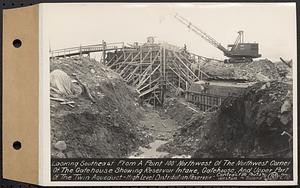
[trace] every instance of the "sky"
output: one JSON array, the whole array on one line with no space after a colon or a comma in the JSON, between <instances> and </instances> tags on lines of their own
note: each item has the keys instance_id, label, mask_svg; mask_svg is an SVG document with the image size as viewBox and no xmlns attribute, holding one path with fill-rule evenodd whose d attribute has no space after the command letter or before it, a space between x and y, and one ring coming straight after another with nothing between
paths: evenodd
<instances>
[{"instance_id":1,"label":"sky","mask_svg":"<svg viewBox=\"0 0 300 188\"><path fill-rule=\"evenodd\" d=\"M52 49L58 49L83 45L98 44L103 40L108 43L115 42L123 42L132 44L133 42L145 43L148 36L154 36L156 41L162 42L163 41L182 47L186 43L188 51L202 56L224 60L223 53L182 24L173 17L176 13L184 17L199 28L206 32L225 47L229 44L233 44L238 35L237 33L240 29L244 31L245 42L255 42L259 43L259 53L262 54L262 58L267 58L271 60L279 60L279 57L296 60L296 7L294 3L203 3L137 3L107 3L65 4L61 3L59 4L46 4L43 9L43 22L45 34L47 38L46 44Z\"/></svg>"}]
</instances>

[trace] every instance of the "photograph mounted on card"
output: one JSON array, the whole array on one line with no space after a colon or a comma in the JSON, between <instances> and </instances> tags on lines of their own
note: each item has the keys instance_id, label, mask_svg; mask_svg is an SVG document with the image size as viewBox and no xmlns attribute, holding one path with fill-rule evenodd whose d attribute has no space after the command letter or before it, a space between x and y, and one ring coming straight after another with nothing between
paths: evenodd
<instances>
[{"instance_id":1,"label":"photograph mounted on card","mask_svg":"<svg viewBox=\"0 0 300 188\"><path fill-rule=\"evenodd\" d=\"M147 186L174 185L297 185L297 62L296 3L75 3L61 4L52 3L5 11L4 24L8 26L4 33L4 37L10 37L13 27L9 27L14 15L24 15L24 10L30 11L35 10L37 33L27 31L27 35L37 36L34 60L30 63L20 65L11 62L21 58L13 57L12 53L30 53L27 41L22 39L22 47L26 52L12 47L11 38L4 40L4 86L5 131L8 136L4 137L7 151L4 156L6 174L10 174L9 169L16 158L10 158L9 155L19 155L21 151L31 151L29 135L35 138L37 173L35 181L24 177L30 175L21 173L17 178L24 176L23 181L44 185L84 186L105 185L143 185ZM33 105L32 111L25 111L36 124L27 125L26 131L20 134L9 135L9 132L27 118L12 119L12 109L19 107L19 102L22 111ZM15 81L20 84L35 78L31 86L21 86L30 94L29 89L37 88L27 102L20 95L18 85L12 86ZM15 140L22 141L22 149L15 151L11 144ZM36 135L27 134L31 125ZM22 102L12 101L18 96ZM23 71L29 69L33 72Z\"/></svg>"}]
</instances>

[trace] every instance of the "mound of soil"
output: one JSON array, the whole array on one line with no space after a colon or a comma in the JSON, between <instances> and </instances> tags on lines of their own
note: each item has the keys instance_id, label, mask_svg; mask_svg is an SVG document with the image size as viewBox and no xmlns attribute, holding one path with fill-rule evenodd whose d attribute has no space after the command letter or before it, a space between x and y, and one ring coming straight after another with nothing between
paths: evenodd
<instances>
[{"instance_id":1,"label":"mound of soil","mask_svg":"<svg viewBox=\"0 0 300 188\"><path fill-rule=\"evenodd\" d=\"M201 66L201 70L205 72L207 74L213 77L220 77L224 78L233 79L235 78L235 74L234 69L232 64L224 64L223 62L219 61L211 61L206 63Z\"/></svg>"},{"instance_id":2,"label":"mound of soil","mask_svg":"<svg viewBox=\"0 0 300 188\"><path fill-rule=\"evenodd\" d=\"M161 149L180 154L192 154L192 157L198 158L209 157L272 157L290 157L292 149L290 144L292 132L292 106L291 85L276 81L264 83L258 83L252 86L242 95L236 98L232 98L223 103L218 111L210 113L200 113L193 117L180 129L178 133L174 135L174 139L170 142L161 147Z\"/></svg>"},{"instance_id":3,"label":"mound of soil","mask_svg":"<svg viewBox=\"0 0 300 188\"><path fill-rule=\"evenodd\" d=\"M187 102L181 98L177 97L179 98L166 98L164 104L163 108L164 110L164 114L168 115L169 117L177 122L178 126L183 126L187 121L191 119L193 115L200 112L200 111L197 106L191 103Z\"/></svg>"},{"instance_id":4,"label":"mound of soil","mask_svg":"<svg viewBox=\"0 0 300 188\"><path fill-rule=\"evenodd\" d=\"M174 134L172 139L167 143L158 148L159 151L166 151L172 155L190 155L194 153L199 147L200 142L205 138L208 131L209 130L204 130L210 128L207 126L203 126L209 121L212 114L212 113L199 112L192 115L188 121L183 126L179 128L175 134Z\"/></svg>"},{"instance_id":5,"label":"mound of soil","mask_svg":"<svg viewBox=\"0 0 300 188\"><path fill-rule=\"evenodd\" d=\"M76 157L94 158L115 157L125 157L142 145L148 144L148 140L145 137L145 133L137 125L139 120L143 115L139 113L138 95L136 91L126 85L120 76L109 69L100 63L94 60L86 58L81 59L75 58L51 60L50 67L51 71L58 69L62 70L75 80L75 75L83 83L87 86L94 101L91 100L88 96L83 94L70 97L64 97L65 100L74 101L74 106L62 104L60 102L51 100L51 131L52 157L67 157L71 158ZM59 141L64 141L68 147L63 151L56 150L55 144Z\"/></svg>"},{"instance_id":6,"label":"mound of soil","mask_svg":"<svg viewBox=\"0 0 300 188\"><path fill-rule=\"evenodd\" d=\"M276 80L280 78L280 72L276 66L276 64L267 59L262 59L260 60L256 60L251 63L226 64L222 62L218 61L214 61L208 62L202 65L201 66L201 70L208 74L209 75L213 78L236 79L240 80L255 81L264 81L260 79L258 75L260 75L270 80Z\"/></svg>"},{"instance_id":7,"label":"mound of soil","mask_svg":"<svg viewBox=\"0 0 300 188\"><path fill-rule=\"evenodd\" d=\"M265 77L270 80L278 80L280 77L278 70L276 67L276 65L274 63L267 59L260 59L262 60L258 60L251 62L253 63L248 63L233 65L234 67L235 77L237 77L240 79L244 79L250 81L262 81L264 80L260 80L257 75L259 74L264 76Z\"/></svg>"},{"instance_id":8,"label":"mound of soil","mask_svg":"<svg viewBox=\"0 0 300 188\"><path fill-rule=\"evenodd\" d=\"M163 145L158 148L158 151L168 151L170 154L170 156L175 155L184 155L193 153L196 149L197 144L196 144L199 140L195 134L194 136L194 130L187 127L191 126L187 124L193 124L192 121L199 117L206 117L204 112L200 111L200 110L197 106L193 104L188 102L181 98L167 98L165 101L163 108L164 108L164 114L167 115L178 124L177 130L173 136L168 143Z\"/></svg>"}]
</instances>

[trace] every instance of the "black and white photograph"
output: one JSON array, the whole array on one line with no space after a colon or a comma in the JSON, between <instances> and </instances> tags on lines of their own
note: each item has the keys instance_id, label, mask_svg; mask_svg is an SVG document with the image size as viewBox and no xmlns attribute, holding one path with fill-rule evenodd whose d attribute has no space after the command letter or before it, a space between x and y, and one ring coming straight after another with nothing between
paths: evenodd
<instances>
[{"instance_id":1,"label":"black and white photograph","mask_svg":"<svg viewBox=\"0 0 300 188\"><path fill-rule=\"evenodd\" d=\"M62 159L66 161L74 159L126 159L134 161L138 159L153 159L153 166L156 159L183 159L187 161L193 159L241 159L248 158L261 160L272 159L293 160L296 148L294 143L296 128L294 115L296 74L295 69L297 63L296 6L292 3L107 3L87 4L47 4L43 10L44 30L46 37L47 58L49 62L51 153L51 159ZM278 174L271 176L252 180L277 180ZM276 162L269 160L268 164L277 166ZM287 176L281 180L290 180L291 176Z\"/></svg>"}]
</instances>

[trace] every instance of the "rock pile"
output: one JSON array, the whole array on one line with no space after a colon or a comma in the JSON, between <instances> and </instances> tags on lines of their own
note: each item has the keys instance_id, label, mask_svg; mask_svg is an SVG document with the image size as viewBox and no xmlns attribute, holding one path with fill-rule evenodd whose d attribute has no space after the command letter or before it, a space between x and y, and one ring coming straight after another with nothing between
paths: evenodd
<instances>
[{"instance_id":1,"label":"rock pile","mask_svg":"<svg viewBox=\"0 0 300 188\"><path fill-rule=\"evenodd\" d=\"M248 63L242 64L233 65L234 67L235 77L242 79L244 79L250 81L260 81L277 80L281 77L280 76L277 69L275 64L269 60L267 59L263 59L261 60L253 61L252 63Z\"/></svg>"},{"instance_id":2,"label":"rock pile","mask_svg":"<svg viewBox=\"0 0 300 188\"><path fill-rule=\"evenodd\" d=\"M201 65L201 70L213 77L228 79L238 79L250 81L260 81L277 80L281 77L280 72L274 63L267 59L260 59L262 60L257 60L250 63L229 64L225 64L222 62L213 61L205 63L206 64Z\"/></svg>"}]
</instances>

